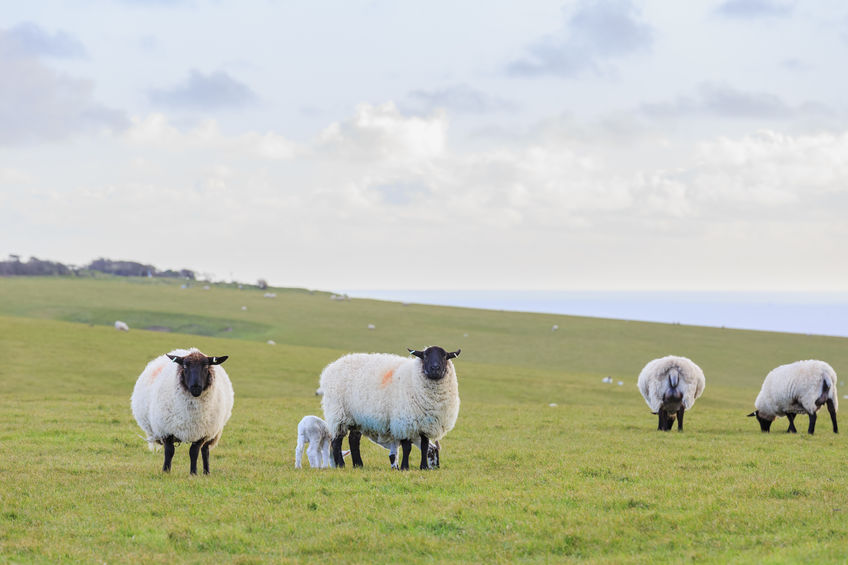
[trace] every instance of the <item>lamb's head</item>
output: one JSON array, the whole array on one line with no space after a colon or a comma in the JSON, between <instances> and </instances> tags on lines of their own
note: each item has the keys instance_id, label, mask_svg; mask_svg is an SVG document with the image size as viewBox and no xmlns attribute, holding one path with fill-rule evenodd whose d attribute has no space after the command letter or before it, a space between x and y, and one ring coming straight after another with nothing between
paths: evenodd
<instances>
[{"instance_id":1,"label":"lamb's head","mask_svg":"<svg viewBox=\"0 0 848 565\"><path fill-rule=\"evenodd\" d=\"M680 370L677 366L672 366L667 373L666 388L662 400L662 405L665 410L670 413L678 411L683 402L683 392L680 386Z\"/></svg>"},{"instance_id":2,"label":"lamb's head","mask_svg":"<svg viewBox=\"0 0 848 565\"><path fill-rule=\"evenodd\" d=\"M756 410L746 416L751 417L756 417L761 427L761 432L769 432L771 425L775 419L775 417L773 414L769 419L765 414L760 414L760 410Z\"/></svg>"},{"instance_id":3,"label":"lamb's head","mask_svg":"<svg viewBox=\"0 0 848 565\"><path fill-rule=\"evenodd\" d=\"M179 373L180 385L194 397L198 397L213 383L213 373L209 367L220 364L227 360L229 356L208 357L199 352L195 351L183 357L168 354L169 358L180 366Z\"/></svg>"},{"instance_id":4,"label":"lamb's head","mask_svg":"<svg viewBox=\"0 0 848 565\"><path fill-rule=\"evenodd\" d=\"M408 349L409 353L421 359L423 373L429 379L436 381L440 380L445 377L449 360L458 357L461 351L449 352L438 346L431 346L422 351Z\"/></svg>"}]
</instances>

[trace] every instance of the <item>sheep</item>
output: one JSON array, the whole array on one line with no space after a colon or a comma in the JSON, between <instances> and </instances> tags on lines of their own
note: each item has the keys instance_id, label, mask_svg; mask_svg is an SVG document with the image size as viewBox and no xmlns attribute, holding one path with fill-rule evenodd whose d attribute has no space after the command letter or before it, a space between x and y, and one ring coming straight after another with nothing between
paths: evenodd
<instances>
[{"instance_id":1,"label":"sheep","mask_svg":"<svg viewBox=\"0 0 848 565\"><path fill-rule=\"evenodd\" d=\"M691 409L696 399L700 397L705 387L705 378L702 369L688 358L670 355L650 361L639 374L637 385L643 397L653 413L658 415L658 431L670 431L676 416L678 421L678 431L683 431L683 417L685 411ZM619 386L624 384L619 380Z\"/></svg>"},{"instance_id":2,"label":"sheep","mask_svg":"<svg viewBox=\"0 0 848 565\"><path fill-rule=\"evenodd\" d=\"M309 444L307 451L307 457L311 468L320 468L335 467L335 462L330 456L330 449L331 437L329 429L325 421L315 415L307 415L297 425L297 444L295 452L295 468L302 469L302 456L305 444ZM349 452L345 452L342 456L346 456Z\"/></svg>"},{"instance_id":3,"label":"sheep","mask_svg":"<svg viewBox=\"0 0 848 565\"><path fill-rule=\"evenodd\" d=\"M337 468L345 467L341 452L342 441L350 430L349 442L353 467L362 467L359 445L362 434L380 439L388 437L400 442L403 455L399 469L409 470L408 458L413 440L420 438L421 459L420 469L428 469L429 443L431 439L440 439L454 427L459 411L460 402L456 374L451 360L460 355L460 350L449 352L440 347L433 346L421 351L409 349L414 358L406 358L391 354L349 354L329 364L321 373L320 384L324 417L333 436L332 449Z\"/></svg>"},{"instance_id":4,"label":"sheep","mask_svg":"<svg viewBox=\"0 0 848 565\"><path fill-rule=\"evenodd\" d=\"M365 436L374 443L388 450L389 450L389 460L392 469L398 469L399 465L397 458L399 440L388 436ZM435 440L429 443L428 447L427 458L429 469L439 468L440 464L440 457L441 445L439 440ZM420 449L421 445L420 438L416 438L412 444Z\"/></svg>"},{"instance_id":5,"label":"sheep","mask_svg":"<svg viewBox=\"0 0 848 565\"><path fill-rule=\"evenodd\" d=\"M831 419L834 433L838 433L836 414L838 409L837 376L833 368L827 362L816 360L804 360L780 366L769 372L755 401L756 410L747 416L757 418L763 432L769 432L771 425L777 417L786 415L789 421L788 433L797 433L794 423L796 414L805 413L809 416L808 434L814 434L817 412L822 405L826 403Z\"/></svg>"},{"instance_id":6,"label":"sheep","mask_svg":"<svg viewBox=\"0 0 848 565\"><path fill-rule=\"evenodd\" d=\"M185 442L190 444L190 474L196 474L198 451L202 454L204 475L209 473L209 449L215 447L220 440L224 426L231 416L234 393L229 377L220 364L227 360L228 356L208 357L195 348L174 350L149 362L137 380L131 399L132 412L138 424L145 433L149 448L153 450L156 444L164 445L164 459L163 472L169 472L175 449L175 443Z\"/></svg>"},{"instance_id":7,"label":"sheep","mask_svg":"<svg viewBox=\"0 0 848 565\"><path fill-rule=\"evenodd\" d=\"M123 322L124 321L117 320L114 324L114 328L119 331L125 331L125 332L129 331L129 327L127 323Z\"/></svg>"}]
</instances>

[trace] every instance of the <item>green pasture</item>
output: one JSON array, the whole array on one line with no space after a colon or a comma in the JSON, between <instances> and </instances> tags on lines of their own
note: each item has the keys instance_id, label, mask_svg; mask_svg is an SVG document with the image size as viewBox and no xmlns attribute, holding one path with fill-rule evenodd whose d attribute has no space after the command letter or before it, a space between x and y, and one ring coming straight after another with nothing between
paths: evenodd
<instances>
[{"instance_id":1,"label":"green pasture","mask_svg":"<svg viewBox=\"0 0 848 565\"><path fill-rule=\"evenodd\" d=\"M828 418L821 417L815 436L785 434L785 418L767 436L747 417L765 373L779 364L806 358L824 358L841 374L848 374L847 339L352 300L332 300L329 293L277 288L273 299L256 289L196 284L183 290L179 282L141 279L0 278L0 563L318 562L600 562L604 563L733 562L749 563L844 562L848 557L848 439L830 432ZM314 390L324 365L350 351L402 352L432 344L463 351L456 363L462 404L456 428L444 439L441 470L392 472L385 450L363 441L364 469L294 470L295 428L302 415L322 413ZM134 381L149 360L170 349L188 346L231 358L225 364L236 393L234 412L218 448L212 451L210 476L188 476L188 446L178 447L171 474L161 474L162 452L150 453L128 408ZM706 392L686 416L684 433L660 433L634 382L648 360L671 353L689 356L705 370ZM128 334L111 328L117 318L131 325ZM601 383L607 375L624 385Z\"/></svg>"}]
</instances>

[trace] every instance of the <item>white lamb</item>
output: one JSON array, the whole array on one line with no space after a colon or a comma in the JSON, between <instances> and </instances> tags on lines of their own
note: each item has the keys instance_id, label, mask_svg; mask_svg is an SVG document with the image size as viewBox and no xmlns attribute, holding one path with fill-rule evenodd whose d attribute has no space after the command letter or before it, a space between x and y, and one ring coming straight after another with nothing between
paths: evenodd
<instances>
[{"instance_id":1,"label":"white lamb","mask_svg":"<svg viewBox=\"0 0 848 565\"><path fill-rule=\"evenodd\" d=\"M169 471L176 443L185 442L190 444L190 472L196 475L198 451L202 454L204 475L209 473L209 449L216 446L222 434L223 428L231 415L234 395L230 380L225 370L220 366L229 356L208 357L193 347L189 350L177 349L148 363L136 382L131 401L133 415L144 432L151 451L157 443L164 445L164 460L163 471Z\"/></svg>"},{"instance_id":2,"label":"white lamb","mask_svg":"<svg viewBox=\"0 0 848 565\"><path fill-rule=\"evenodd\" d=\"M427 469L430 439L440 439L454 427L458 415L460 403L456 374L451 360L459 355L459 350L450 353L439 347L429 347L423 351L409 350L414 358L406 358L390 354L349 354L328 365L321 374L320 387L323 391L322 403L325 419L333 435L332 450L337 467L345 467L341 452L342 441L350 429L349 441L353 466L362 466L359 445L361 435L400 442L403 455L399 469L408 470L408 457L414 439L420 439L421 458L420 469Z\"/></svg>"},{"instance_id":3,"label":"white lamb","mask_svg":"<svg viewBox=\"0 0 848 565\"><path fill-rule=\"evenodd\" d=\"M822 405L826 404L831 417L834 433L838 433L836 414L838 409L837 376L833 368L827 362L816 360L805 360L777 367L767 374L760 392L755 401L756 410L747 416L757 418L763 432L769 432L771 425L776 418L785 415L789 420L788 433L797 433L794 423L796 414L805 413L809 416L808 434L814 434L817 412Z\"/></svg>"},{"instance_id":4,"label":"white lamb","mask_svg":"<svg viewBox=\"0 0 848 565\"><path fill-rule=\"evenodd\" d=\"M648 362L639 375L637 385L643 397L653 413L658 414L658 431L669 431L676 417L678 421L678 431L682 431L684 411L691 409L696 399L700 397L705 387L705 378L702 369L688 358L676 356L668 356Z\"/></svg>"},{"instance_id":5,"label":"white lamb","mask_svg":"<svg viewBox=\"0 0 848 565\"><path fill-rule=\"evenodd\" d=\"M123 331L129 331L129 327L127 323L126 323L122 321L118 320L114 322L114 327L116 330Z\"/></svg>"},{"instance_id":6,"label":"white lamb","mask_svg":"<svg viewBox=\"0 0 848 565\"><path fill-rule=\"evenodd\" d=\"M306 444L308 443L307 456L311 468L318 468L335 467L335 462L330 456L331 434L325 421L315 415L307 415L299 423L297 429L297 444L295 452L295 468L302 469L302 455ZM346 456L349 452L345 452L342 456Z\"/></svg>"}]
</instances>

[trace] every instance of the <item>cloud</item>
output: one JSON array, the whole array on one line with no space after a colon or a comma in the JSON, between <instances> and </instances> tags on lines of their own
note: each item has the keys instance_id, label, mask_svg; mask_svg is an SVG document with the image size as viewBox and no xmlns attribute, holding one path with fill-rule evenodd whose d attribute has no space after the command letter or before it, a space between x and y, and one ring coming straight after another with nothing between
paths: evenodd
<instances>
[{"instance_id":1,"label":"cloud","mask_svg":"<svg viewBox=\"0 0 848 565\"><path fill-rule=\"evenodd\" d=\"M351 119L333 123L322 131L313 150L320 154L326 154L361 162L384 161L400 165L419 163L439 157L445 150L448 123L445 114L438 112L426 117L406 116L400 112L393 102L380 105L363 104L359 106Z\"/></svg>"},{"instance_id":2,"label":"cloud","mask_svg":"<svg viewBox=\"0 0 848 565\"><path fill-rule=\"evenodd\" d=\"M651 27L640 19L638 11L629 0L604 0L596 2L582 0L568 17L562 30L555 35L544 37L528 49L528 54L510 63L506 69L510 75L530 77L549 75L570 78L587 71L599 72L606 61L646 50L652 45L654 32Z\"/></svg>"},{"instance_id":3,"label":"cloud","mask_svg":"<svg viewBox=\"0 0 848 565\"><path fill-rule=\"evenodd\" d=\"M13 58L36 57L43 56L61 58L78 58L86 56L86 50L81 42L66 32L60 31L50 34L37 25L31 22L24 22L6 30L0 30L0 56Z\"/></svg>"},{"instance_id":4,"label":"cloud","mask_svg":"<svg viewBox=\"0 0 848 565\"><path fill-rule=\"evenodd\" d=\"M239 108L254 104L258 101L258 97L248 86L232 77L226 71L218 71L206 74L193 69L184 83L169 89L154 89L149 92L149 98L155 104L170 107L210 110L226 108Z\"/></svg>"},{"instance_id":5,"label":"cloud","mask_svg":"<svg viewBox=\"0 0 848 565\"><path fill-rule=\"evenodd\" d=\"M103 130L120 131L129 124L124 112L107 107L94 99L94 82L58 73L45 65L38 56L43 54L71 56L71 53L84 53L83 49L61 35L47 36L27 26L22 30L0 30L0 81L4 85L0 90L0 145L62 140L81 133Z\"/></svg>"},{"instance_id":6,"label":"cloud","mask_svg":"<svg viewBox=\"0 0 848 565\"><path fill-rule=\"evenodd\" d=\"M793 10L793 5L781 2L776 2L772 0L726 0L715 9L716 13L722 16L735 19L756 19L765 18L786 17L790 16Z\"/></svg>"},{"instance_id":7,"label":"cloud","mask_svg":"<svg viewBox=\"0 0 848 565\"><path fill-rule=\"evenodd\" d=\"M457 84L440 89L428 90L416 90L409 93L408 97L410 109L426 113L442 108L456 113L467 114L484 114L498 112L512 112L518 107L515 103L489 94L464 84Z\"/></svg>"},{"instance_id":8,"label":"cloud","mask_svg":"<svg viewBox=\"0 0 848 565\"><path fill-rule=\"evenodd\" d=\"M757 119L788 120L800 117L819 117L829 114L829 109L818 103L807 103L797 106L789 105L777 96L769 93L743 91L724 84L703 83L693 96L680 96L675 101L642 105L641 109L643 113L652 118L669 118L673 119L692 116L706 116L733 119Z\"/></svg>"}]
</instances>

